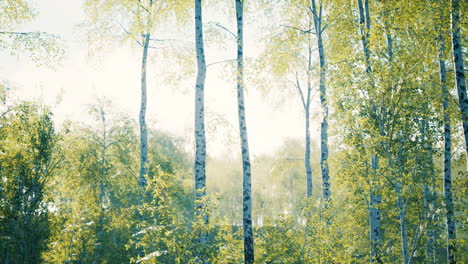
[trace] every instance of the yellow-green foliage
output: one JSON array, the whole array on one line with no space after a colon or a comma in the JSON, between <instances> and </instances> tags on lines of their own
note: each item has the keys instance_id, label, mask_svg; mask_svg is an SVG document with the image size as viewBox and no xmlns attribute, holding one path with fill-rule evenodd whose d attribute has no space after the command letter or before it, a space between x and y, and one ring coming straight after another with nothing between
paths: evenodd
<instances>
[{"instance_id":1,"label":"yellow-green foliage","mask_svg":"<svg viewBox=\"0 0 468 264\"><path fill-rule=\"evenodd\" d=\"M37 15L34 9L31 5L30 1L20 0L5 0L0 3L0 25L2 25L2 30L11 29L15 25L30 21Z\"/></svg>"},{"instance_id":2,"label":"yellow-green foliage","mask_svg":"<svg viewBox=\"0 0 468 264\"><path fill-rule=\"evenodd\" d=\"M37 15L37 14L31 2L23 0L6 0L0 2L0 49L9 51L12 56L21 55L26 55L32 59L37 64L55 65L62 59L64 54L63 45L59 36L53 34L49 34L45 32L23 32L13 30L20 25L33 20Z\"/></svg>"},{"instance_id":3,"label":"yellow-green foliage","mask_svg":"<svg viewBox=\"0 0 468 264\"><path fill-rule=\"evenodd\" d=\"M96 30L102 34L95 36L100 38L111 37L116 38L120 41L126 40L137 41L142 41L142 34L149 34L156 33L159 27L168 20L173 21L173 17L178 22L182 24L186 22L189 17L192 2L184 0L180 1L175 0L165 1L143 0L144 1L124 0L86 0L84 7L88 20L88 26L90 26L90 32L94 35L98 33L91 31ZM103 40L98 38L90 40L91 42L98 42Z\"/></svg>"},{"instance_id":4,"label":"yellow-green foliage","mask_svg":"<svg viewBox=\"0 0 468 264\"><path fill-rule=\"evenodd\" d=\"M23 102L13 106L0 117L0 252L0 259L7 262L30 262L38 263L42 260L40 254L46 247L46 243L50 230L50 224L48 220L49 211L48 207L51 201L46 190L46 186L54 172L56 163L55 154L55 149L57 138L51 118L51 113L34 103Z\"/></svg>"}]
</instances>

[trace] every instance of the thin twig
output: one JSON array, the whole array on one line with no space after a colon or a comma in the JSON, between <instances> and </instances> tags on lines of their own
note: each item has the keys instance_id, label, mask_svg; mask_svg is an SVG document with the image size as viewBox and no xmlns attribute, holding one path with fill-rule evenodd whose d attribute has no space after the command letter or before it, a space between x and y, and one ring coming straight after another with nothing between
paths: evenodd
<instances>
[{"instance_id":1,"label":"thin twig","mask_svg":"<svg viewBox=\"0 0 468 264\"><path fill-rule=\"evenodd\" d=\"M328 24L327 24L321 29L320 34L322 34L328 26Z\"/></svg>"},{"instance_id":2,"label":"thin twig","mask_svg":"<svg viewBox=\"0 0 468 264\"><path fill-rule=\"evenodd\" d=\"M282 25L283 27L293 29L299 31L304 34L310 33L314 34L310 29L308 30L304 30L300 28L295 27L286 25Z\"/></svg>"},{"instance_id":3,"label":"thin twig","mask_svg":"<svg viewBox=\"0 0 468 264\"><path fill-rule=\"evenodd\" d=\"M463 145L459 145L456 150L455 148L455 152L454 150L452 154L451 153L451 158L458 152Z\"/></svg>"},{"instance_id":4,"label":"thin twig","mask_svg":"<svg viewBox=\"0 0 468 264\"><path fill-rule=\"evenodd\" d=\"M22 35L37 34L48 34L45 32L12 32L0 31L0 34L4 34L17 35Z\"/></svg>"},{"instance_id":5,"label":"thin twig","mask_svg":"<svg viewBox=\"0 0 468 264\"><path fill-rule=\"evenodd\" d=\"M237 59L229 59L227 60L219 61L211 63L206 65L206 67L221 63L230 62L237 61Z\"/></svg>"}]
</instances>

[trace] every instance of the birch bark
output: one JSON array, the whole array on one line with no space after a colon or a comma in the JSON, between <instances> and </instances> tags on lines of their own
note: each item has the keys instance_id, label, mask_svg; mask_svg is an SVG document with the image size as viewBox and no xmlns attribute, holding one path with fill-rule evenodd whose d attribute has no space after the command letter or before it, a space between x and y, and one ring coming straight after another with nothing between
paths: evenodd
<instances>
[{"instance_id":1,"label":"birch bark","mask_svg":"<svg viewBox=\"0 0 468 264\"><path fill-rule=\"evenodd\" d=\"M322 182L322 195L326 208L331 199L330 182L328 159L328 109L326 91L326 67L325 54L322 35L324 29L322 23L322 4L318 10L315 0L311 0L311 9L313 13L314 21L315 34L317 38L317 43L318 47L320 71L319 78L319 82L320 100L322 108L321 138L321 158L320 162L321 166Z\"/></svg>"},{"instance_id":2,"label":"birch bark","mask_svg":"<svg viewBox=\"0 0 468 264\"><path fill-rule=\"evenodd\" d=\"M455 258L455 253L456 249L454 244L456 239L454 218L454 208L451 187L452 182L451 175L451 120L448 111L450 95L446 85L447 75L445 62L443 58L443 53L445 49L444 41L442 34L439 37L439 53L438 51L439 61L440 79L442 86L443 101L444 129L444 199L446 211L447 241L447 262L451 264L456 263Z\"/></svg>"},{"instance_id":3,"label":"birch bark","mask_svg":"<svg viewBox=\"0 0 468 264\"><path fill-rule=\"evenodd\" d=\"M400 231L401 239L402 252L403 256L404 264L409 264L409 254L407 238L406 225L406 202L403 201L403 189L404 185L403 180L403 167L402 152L402 148L398 152L398 179L396 185L395 183L395 187L397 194L397 205L399 212Z\"/></svg>"},{"instance_id":4,"label":"birch bark","mask_svg":"<svg viewBox=\"0 0 468 264\"><path fill-rule=\"evenodd\" d=\"M464 133L465 141L465 149L468 157L468 98L466 88L463 55L463 49L461 41L460 18L460 0L452 0L451 25L452 40L453 54L455 69L455 76L461 114Z\"/></svg>"},{"instance_id":5,"label":"birch bark","mask_svg":"<svg viewBox=\"0 0 468 264\"><path fill-rule=\"evenodd\" d=\"M205 132L204 109L204 87L206 75L206 66L204 50L203 31L201 0L195 0L195 30L197 62L198 69L195 90L195 138L196 142L195 151L195 162L194 167L196 200L200 200L206 193L206 175L205 171L206 159L206 139ZM201 212L202 204L197 204L198 208L197 213ZM204 216L207 223L208 221L207 216Z\"/></svg>"},{"instance_id":6,"label":"birch bark","mask_svg":"<svg viewBox=\"0 0 468 264\"><path fill-rule=\"evenodd\" d=\"M310 144L310 115L309 104L308 102L304 108L305 112L306 130L305 136L306 134L305 141L305 158L306 180L306 193L307 197L311 197L312 195L312 187L313 189L312 180L312 170L310 160L310 153L311 149Z\"/></svg>"},{"instance_id":7,"label":"birch bark","mask_svg":"<svg viewBox=\"0 0 468 264\"><path fill-rule=\"evenodd\" d=\"M148 49L150 39L150 35L147 31L144 36L143 43L143 49L141 69L141 101L139 117L140 139L140 163L139 180L139 184L141 188L145 189L147 185L147 178L146 180L147 173L148 151L147 132L146 119L147 97L147 79L146 81Z\"/></svg>"},{"instance_id":8,"label":"birch bark","mask_svg":"<svg viewBox=\"0 0 468 264\"><path fill-rule=\"evenodd\" d=\"M426 244L426 256L429 264L436 263L437 259L437 239L436 226L437 222L435 221L436 217L436 202L435 181L434 164L432 152L432 144L426 135L428 133L429 125L428 120L423 120L421 127L421 142L425 151L422 152L427 154L423 159L427 159L427 163L422 161L422 171L424 179L427 179L424 188L424 203L425 213L427 221L426 228L426 235L427 239Z\"/></svg>"},{"instance_id":9,"label":"birch bark","mask_svg":"<svg viewBox=\"0 0 468 264\"><path fill-rule=\"evenodd\" d=\"M381 196L376 195L376 188L372 182L370 193L369 215L370 229L370 235L371 249L370 253L371 259L371 263L377 262L378 263L383 263L381 259L380 252L380 248L382 239L381 226L381 214L379 206L381 202ZM379 161L378 156L374 155L371 158L371 164L374 175L376 175L379 167L378 163Z\"/></svg>"},{"instance_id":10,"label":"birch bark","mask_svg":"<svg viewBox=\"0 0 468 264\"><path fill-rule=\"evenodd\" d=\"M381 202L381 196L377 195L378 186L373 186L376 185L373 181L370 190L369 219L370 224L371 262L383 263L380 254L380 249L382 237L381 226L381 216L379 206ZM370 60L369 38L370 32L370 12L368 0L364 0L365 2L361 0L357 0L359 12L359 19L361 39L362 46L365 60L366 72L370 75L372 71ZM372 167L374 174L374 178L377 177L378 167L378 156L375 154L371 154L371 161Z\"/></svg>"},{"instance_id":11,"label":"birch bark","mask_svg":"<svg viewBox=\"0 0 468 264\"><path fill-rule=\"evenodd\" d=\"M312 169L310 159L311 146L310 133L310 105L312 88L310 78L311 69L312 61L312 51L311 42L309 36L308 43L308 53L307 84L307 94L305 95L301 87L297 73L296 74L296 87L302 103L305 114L305 145L304 162L306 174L306 198L312 197L313 187Z\"/></svg>"},{"instance_id":12,"label":"birch bark","mask_svg":"<svg viewBox=\"0 0 468 264\"><path fill-rule=\"evenodd\" d=\"M244 247L244 262L247 264L254 264L254 250L252 226L252 211L251 188L251 166L250 161L248 141L246 119L244 95L243 66L243 8L244 0L236 0L235 4L236 8L237 26L237 67L238 71L237 76L237 88L238 110L239 128L241 140L241 147L243 171L243 225Z\"/></svg>"}]
</instances>

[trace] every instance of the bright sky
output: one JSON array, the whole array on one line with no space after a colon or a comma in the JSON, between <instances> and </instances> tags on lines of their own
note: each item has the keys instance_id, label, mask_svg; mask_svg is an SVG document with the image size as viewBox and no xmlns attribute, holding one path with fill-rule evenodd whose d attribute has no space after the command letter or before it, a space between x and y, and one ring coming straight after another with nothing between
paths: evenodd
<instances>
[{"instance_id":1,"label":"bright sky","mask_svg":"<svg viewBox=\"0 0 468 264\"><path fill-rule=\"evenodd\" d=\"M88 46L75 28L83 19L82 0L36 0L39 16L34 22L23 26L17 30L32 31L38 30L61 35L65 42L66 58L62 64L53 69L37 66L25 57L13 57L5 52L0 52L0 79L8 81L16 89L15 94L21 98L40 98L44 103L54 105L58 95L62 93L63 98L61 103L53 109L58 125L66 119L87 122L91 118L87 113L87 106L96 103L96 96L105 97L111 100L115 111L124 112L137 119L140 105L140 49L132 48L127 44L111 48L98 58L89 58L88 53ZM247 122L251 155L255 156L271 153L288 138L304 138L303 113L296 94L289 95L278 93L274 96L266 97L253 87L247 87L246 102ZM176 87L162 84L164 70L174 66L167 63L157 66L158 57L153 57L148 69L148 104L147 119L151 127L171 133L186 140L188 150L193 151L194 91L195 75L187 77ZM238 134L237 103L235 93L235 83L221 79L223 65L213 65L208 68L205 92L208 155L216 156L239 154ZM259 52L256 43L255 21L249 23L249 17L245 18L246 42L245 51L247 57L255 57ZM208 63L236 57L234 45L227 45L225 50L206 47L207 59ZM204 22L219 21L216 12L204 13ZM312 138L318 138L319 120L312 120ZM185 37L188 41L193 41L192 29Z\"/></svg>"}]
</instances>

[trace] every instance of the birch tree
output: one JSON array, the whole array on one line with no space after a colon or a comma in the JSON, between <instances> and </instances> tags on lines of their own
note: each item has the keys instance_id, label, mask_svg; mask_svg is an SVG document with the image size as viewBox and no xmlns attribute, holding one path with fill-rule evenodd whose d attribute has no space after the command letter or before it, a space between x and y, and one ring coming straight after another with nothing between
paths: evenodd
<instances>
[{"instance_id":1,"label":"birch tree","mask_svg":"<svg viewBox=\"0 0 468 264\"><path fill-rule=\"evenodd\" d=\"M438 241L437 222L437 214L436 210L437 206L437 200L435 167L433 155L433 142L429 140L430 129L429 122L423 121L421 125L421 145L422 143L425 155L423 157L422 169L423 177L428 180L424 185L424 206L426 211L425 214L427 220L426 229L426 257L429 263L436 263L438 255L437 254Z\"/></svg>"},{"instance_id":2,"label":"birch tree","mask_svg":"<svg viewBox=\"0 0 468 264\"><path fill-rule=\"evenodd\" d=\"M413 224L414 216L408 210L412 195L411 191L418 184L411 179L414 157L408 154L411 148L415 147L415 142L411 138L416 128L412 111L419 111L418 105L403 98L418 98L425 91L418 88L420 84L412 79L420 69L409 65L415 64L410 59L412 50L401 48L411 45L400 32L405 32L400 24L393 24L387 22L400 23L399 19L392 7L380 2L372 4L368 1L358 1L357 9L342 12L345 21L333 26L333 30L345 28L351 43L333 43L337 45L350 45L342 48L345 56L334 55L334 63L340 66L336 74L346 75L348 79L345 83L333 82L341 88L335 91L339 97L335 112L345 111L336 115L349 119L345 125L348 136L343 137L353 150L348 151L357 151L354 162L363 162L362 168L351 164L352 168L358 167L361 172L357 171L352 174L359 178L349 179L361 183L353 189L363 194L367 205L369 218L370 260L374 262L387 262L399 254L404 262L409 263L415 239L411 237L417 233L414 229L408 229L408 222ZM382 233L383 225L394 219L399 219L395 226L399 229L385 229L387 234ZM398 243L402 245L394 252L388 252L388 243ZM354 61L343 59L353 57L353 52L359 52ZM375 16L371 25L370 15L375 9ZM405 72L407 76L396 75L397 72ZM396 236L400 241L388 242ZM360 33L352 36L356 31Z\"/></svg>"},{"instance_id":3,"label":"birch tree","mask_svg":"<svg viewBox=\"0 0 468 264\"><path fill-rule=\"evenodd\" d=\"M235 0L236 15L237 21L237 96L239 129L241 140L242 165L243 169L243 225L244 247L244 262L247 264L254 264L254 243L252 228L252 211L251 178L251 168L246 120L246 115L244 95L244 62L243 51L244 47L243 43L244 37L243 23L244 17L244 0Z\"/></svg>"},{"instance_id":4,"label":"birch tree","mask_svg":"<svg viewBox=\"0 0 468 264\"><path fill-rule=\"evenodd\" d=\"M344 52L343 56L334 54L332 63L339 65L336 77L340 78L338 74L345 75L348 82L341 83L332 80L337 87L350 86L349 91L337 90L339 96L343 97L336 106L335 114L355 118L349 121L357 124L341 124L357 130L343 129L349 134L356 134L348 139L360 159L371 159L367 162L369 168L362 173L360 180L364 180L371 192L381 197L377 207L383 219L380 219L381 230L386 230L381 235L380 258L381 262L396 261L398 257L405 263L422 260L417 250L421 250L418 240L425 239L427 243L427 256L435 261L434 247L437 243L437 220L435 212L429 209L425 213L427 217L419 218L414 214L414 210L421 210L423 203L415 204L413 199L425 197L428 209L437 204L431 198L437 188L431 167L435 167L431 157L430 143L438 139L438 124L443 122L438 112L442 95L437 66L437 50L434 46L435 35L431 8L425 1L399 2L386 3L382 2L360 1L357 9L359 20L351 20L350 13L354 14L353 10L345 11L344 2L334 4L343 4L343 8L339 11L344 21L336 22L342 32L348 32L349 42L334 42L332 46ZM355 61L350 61L351 53L357 49L357 43L362 51L367 45L371 51L369 56L362 56ZM351 25L355 28L358 21L360 26L359 43L349 35ZM373 15L371 32L367 28L368 12ZM427 228L427 233L423 234L420 228ZM370 196L366 203L372 206ZM398 249L392 246L396 243L400 243ZM362 69L365 79L358 73ZM357 146L364 143L364 149ZM378 157L378 164L372 157ZM338 35L337 40L344 41ZM349 113L342 114L343 109Z\"/></svg>"},{"instance_id":5,"label":"birch tree","mask_svg":"<svg viewBox=\"0 0 468 264\"><path fill-rule=\"evenodd\" d=\"M264 53L259 57L260 67L267 69L274 77L279 79L274 82L282 85L276 89L282 89L284 85L291 88L299 100L301 108L304 114L304 160L306 194L305 197L311 197L313 193L313 172L311 164L311 125L313 112L311 108L314 98L316 65L314 61L314 44L313 34L315 33L314 24L315 18L312 11L311 1L288 1L270 4L273 10L280 10L281 27L272 24L270 36L266 39L266 45ZM273 85L269 82L268 93L271 90ZM323 83L325 80L325 76L323 73L322 77ZM324 167L329 163L323 163ZM289 96L288 91L284 92Z\"/></svg>"},{"instance_id":6,"label":"birch tree","mask_svg":"<svg viewBox=\"0 0 468 264\"><path fill-rule=\"evenodd\" d=\"M322 179L322 196L325 202L325 206L327 206L331 198L328 158L328 117L329 113L327 100L326 85L326 68L325 51L323 41L323 33L327 25L323 23L323 8L322 1L319 1L318 8L315 0L311 0L311 11L313 15L314 26L317 43L319 58L320 73L319 76L319 84L320 100L322 107L322 117L320 142L321 148L321 159L320 159Z\"/></svg>"},{"instance_id":7,"label":"birch tree","mask_svg":"<svg viewBox=\"0 0 468 264\"><path fill-rule=\"evenodd\" d=\"M438 51L438 55L439 75L441 88L443 112L443 184L444 201L446 209L447 242L447 263L455 263L454 257L455 251L455 233L454 212L454 208L452 190L452 166L451 162L452 156L452 136L451 119L449 110L450 94L447 85L447 75L446 62L444 56L446 48L444 35L442 29L439 29L439 34L437 39Z\"/></svg>"},{"instance_id":8,"label":"birch tree","mask_svg":"<svg viewBox=\"0 0 468 264\"><path fill-rule=\"evenodd\" d=\"M123 40L130 40L141 49L141 70L140 91L141 99L139 115L140 145L140 165L138 182L142 189L146 189L148 173L148 135L146 121L147 99L147 72L149 49L154 47L152 43L159 40L154 36L159 26L168 16L175 15L180 17L186 15L188 1L177 1L173 0L169 1L139 0L121 0L117 1L105 0L87 0L85 4L85 10L89 18L90 30L97 30L104 33L101 37L106 36L114 39ZM102 39L97 39L93 41L102 41Z\"/></svg>"},{"instance_id":9,"label":"birch tree","mask_svg":"<svg viewBox=\"0 0 468 264\"><path fill-rule=\"evenodd\" d=\"M310 35L307 39L307 61L306 78L307 78L305 87L301 86L301 83L298 76L296 71L296 79L295 85L302 103L303 108L305 115L305 142L304 163L306 175L306 197L311 197L313 188L313 182L311 162L311 139L310 130L311 116L310 105L311 107L313 89L311 81L312 67L312 51L311 40ZM311 30L309 22L309 31Z\"/></svg>"},{"instance_id":10,"label":"birch tree","mask_svg":"<svg viewBox=\"0 0 468 264\"><path fill-rule=\"evenodd\" d=\"M452 124L450 106L451 96L448 86L446 54L447 50L445 41L448 29L443 22L448 21L448 14L444 11L448 9L438 2L433 10L440 22L436 22L434 26L434 30L437 35L435 43L437 47L437 52L439 76L439 80L442 98L441 97L443 120L443 189L445 209L445 220L447 231L447 241L446 245L447 259L447 263L455 263L455 256L456 250L455 245L456 235L455 231L454 206L452 188ZM463 60L462 55L457 49L461 47L459 36L461 27L457 24L460 22L459 11L459 7L457 1L452 1L451 27L454 62L455 66L455 79L462 117L463 127L466 141L467 134L466 125L466 120L463 120L464 114L463 96L466 100L466 88L464 84ZM459 66L461 59L461 73Z\"/></svg>"},{"instance_id":11,"label":"birch tree","mask_svg":"<svg viewBox=\"0 0 468 264\"><path fill-rule=\"evenodd\" d=\"M443 55L445 48L443 37L439 37L439 56L440 78L443 97L442 101L443 109L444 147L443 164L444 200L446 208L447 241L447 253L448 263L455 263L454 257L455 251L455 233L454 212L452 189L451 157L452 153L451 142L451 119L448 112L450 96L447 87L447 74L445 61Z\"/></svg>"},{"instance_id":12,"label":"birch tree","mask_svg":"<svg viewBox=\"0 0 468 264\"><path fill-rule=\"evenodd\" d=\"M206 160L206 140L205 133L204 110L204 89L206 73L206 66L204 50L202 10L202 0L195 0L195 37L197 60L198 69L195 90L195 137L196 141L195 158L194 170L195 182L196 200L201 204L201 198L205 195L206 189L206 176L205 172ZM196 211L201 213L201 208ZM198 208L203 205L197 204ZM208 221L207 217L204 221Z\"/></svg>"},{"instance_id":13,"label":"birch tree","mask_svg":"<svg viewBox=\"0 0 468 264\"><path fill-rule=\"evenodd\" d=\"M461 17L461 11L467 11L465 10L461 10L464 1L456 0L451 1L452 6L451 15L451 33L452 39L453 59L455 67L455 77L460 109L465 141L465 149L468 158L468 97L466 88L465 75L464 61L463 56L463 50L461 38L461 28L462 24Z\"/></svg>"},{"instance_id":14,"label":"birch tree","mask_svg":"<svg viewBox=\"0 0 468 264\"><path fill-rule=\"evenodd\" d=\"M382 240L381 221L379 205L381 198L376 192L376 188L379 186L371 186L370 190L369 205L370 238L371 244L371 263L374 259L378 263L382 263L380 253ZM370 21L369 1L367 0L357 0L359 13L359 21L361 40L365 64L365 70L371 80L372 80L372 69L370 61L371 56L369 46L369 39L371 27ZM379 158L376 153L371 155L371 164L373 173L377 175ZM374 182L376 176L374 175Z\"/></svg>"}]
</instances>

